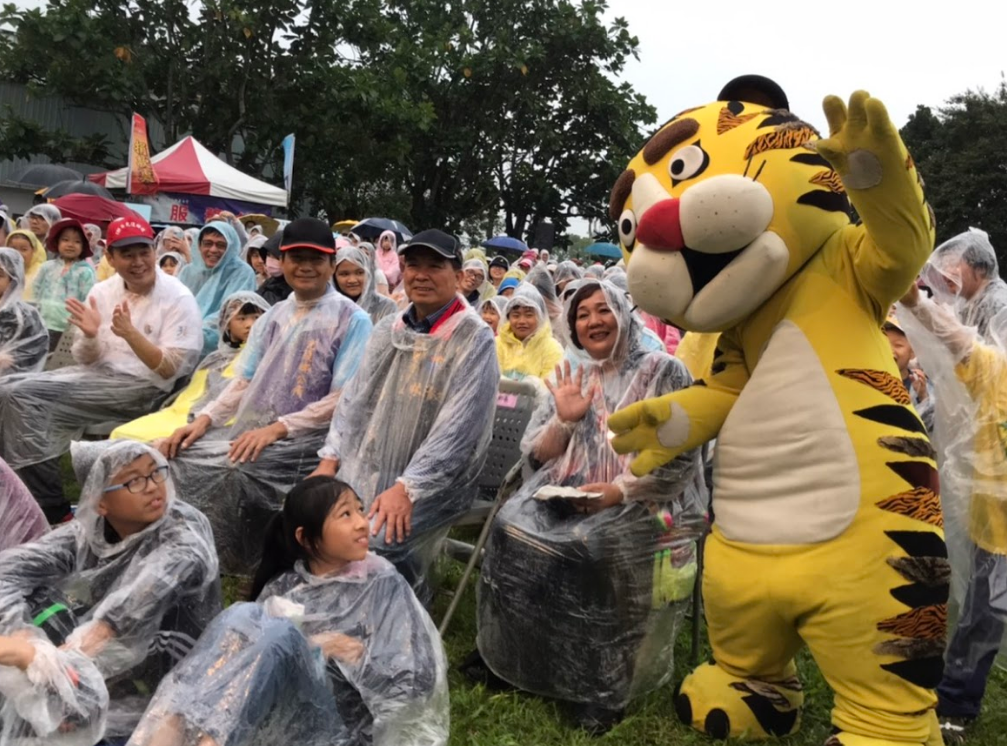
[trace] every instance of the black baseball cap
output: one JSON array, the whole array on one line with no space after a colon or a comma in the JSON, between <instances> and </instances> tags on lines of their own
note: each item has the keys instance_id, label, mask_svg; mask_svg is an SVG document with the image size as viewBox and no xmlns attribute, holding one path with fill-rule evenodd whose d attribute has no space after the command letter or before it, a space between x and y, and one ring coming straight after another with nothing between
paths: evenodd
<instances>
[{"instance_id":1,"label":"black baseball cap","mask_svg":"<svg viewBox=\"0 0 1007 746\"><path fill-rule=\"evenodd\" d=\"M499 267L507 270L511 267L507 259L501 256L495 256L489 263L490 268Z\"/></svg>"},{"instance_id":2,"label":"black baseball cap","mask_svg":"<svg viewBox=\"0 0 1007 746\"><path fill-rule=\"evenodd\" d=\"M284 227L280 244L280 252L298 248L312 249L323 253L336 254L335 239L328 224L316 218L305 217L296 219Z\"/></svg>"},{"instance_id":3,"label":"black baseball cap","mask_svg":"<svg viewBox=\"0 0 1007 746\"><path fill-rule=\"evenodd\" d=\"M399 246L398 254L403 255L410 249L420 247L426 247L443 257L455 261L459 266L464 262L460 242L453 236L437 229L428 229L420 232L412 237L409 242Z\"/></svg>"}]
</instances>

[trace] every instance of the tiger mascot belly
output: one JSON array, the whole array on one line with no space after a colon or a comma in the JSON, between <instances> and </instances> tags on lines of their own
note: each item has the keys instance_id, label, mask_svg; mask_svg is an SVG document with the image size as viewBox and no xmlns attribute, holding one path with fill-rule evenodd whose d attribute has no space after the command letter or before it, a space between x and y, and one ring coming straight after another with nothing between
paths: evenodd
<instances>
[{"instance_id":1,"label":"tiger mascot belly","mask_svg":"<svg viewBox=\"0 0 1007 746\"><path fill-rule=\"evenodd\" d=\"M714 661L691 672L676 695L676 709L683 721L715 738L785 736L798 730L803 696L793 657L806 644L835 694L831 746L877 746L940 743L934 689L942 676L949 575L933 449L905 391L881 328L889 307L909 288L933 247L934 221L913 163L880 101L855 92L847 105L831 96L824 103L831 134L826 140L790 111L783 90L767 79L747 75L728 84L717 102L680 113L657 132L616 181L609 204L627 262L630 292L639 307L690 332L721 333L710 375L687 389L632 406L610 417L617 451L638 453L632 467L639 476L716 437L713 499L714 527L705 547L704 600ZM863 222L851 222L851 202Z\"/></svg>"}]
</instances>

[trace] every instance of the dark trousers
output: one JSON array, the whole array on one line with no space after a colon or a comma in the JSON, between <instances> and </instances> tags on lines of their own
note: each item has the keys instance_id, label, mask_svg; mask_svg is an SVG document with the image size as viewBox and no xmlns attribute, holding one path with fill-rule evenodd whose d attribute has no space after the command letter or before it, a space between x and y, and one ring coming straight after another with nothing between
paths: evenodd
<instances>
[{"instance_id":1,"label":"dark trousers","mask_svg":"<svg viewBox=\"0 0 1007 746\"><path fill-rule=\"evenodd\" d=\"M64 494L61 474L58 457L17 469L17 474L41 507L49 523L55 523L63 519L70 511L70 506Z\"/></svg>"},{"instance_id":2,"label":"dark trousers","mask_svg":"<svg viewBox=\"0 0 1007 746\"><path fill-rule=\"evenodd\" d=\"M978 718L989 674L1001 644L1007 620L1007 556L990 553L975 546L972 561L971 576L962 608L947 651L944 676L938 688L938 712L942 717Z\"/></svg>"}]
</instances>

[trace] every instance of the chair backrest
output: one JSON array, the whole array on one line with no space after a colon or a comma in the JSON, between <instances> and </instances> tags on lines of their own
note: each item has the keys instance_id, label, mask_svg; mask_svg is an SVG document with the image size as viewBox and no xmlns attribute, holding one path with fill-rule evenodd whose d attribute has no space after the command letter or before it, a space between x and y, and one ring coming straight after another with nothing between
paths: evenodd
<instances>
[{"instance_id":1,"label":"chair backrest","mask_svg":"<svg viewBox=\"0 0 1007 746\"><path fill-rule=\"evenodd\" d=\"M55 349L49 356L44 367L44 371L51 371L70 366L75 364L72 354L72 347L74 339L75 326L68 326L67 330L63 333Z\"/></svg>"},{"instance_id":2,"label":"chair backrest","mask_svg":"<svg viewBox=\"0 0 1007 746\"><path fill-rule=\"evenodd\" d=\"M499 387L492 437L485 464L479 478L478 484L481 499L493 500L499 488L510 470L521 458L520 444L535 406L537 388L532 382L501 379Z\"/></svg>"}]
</instances>

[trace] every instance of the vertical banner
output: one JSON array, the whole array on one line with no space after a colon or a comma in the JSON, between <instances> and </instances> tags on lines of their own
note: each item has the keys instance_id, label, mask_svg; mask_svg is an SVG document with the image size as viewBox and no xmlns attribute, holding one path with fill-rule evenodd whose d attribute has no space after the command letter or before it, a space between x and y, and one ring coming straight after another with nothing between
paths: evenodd
<instances>
[{"instance_id":1,"label":"vertical banner","mask_svg":"<svg viewBox=\"0 0 1007 746\"><path fill-rule=\"evenodd\" d=\"M129 153L129 159L126 190L128 194L136 194L141 195L157 193L159 183L151 162L146 122L143 117L134 112L132 119Z\"/></svg>"},{"instance_id":2,"label":"vertical banner","mask_svg":"<svg viewBox=\"0 0 1007 746\"><path fill-rule=\"evenodd\" d=\"M283 139L282 145L284 152L284 165L283 169L284 183L288 199L288 203L291 194L292 184L292 176L295 141L295 134L290 134Z\"/></svg>"}]
</instances>

